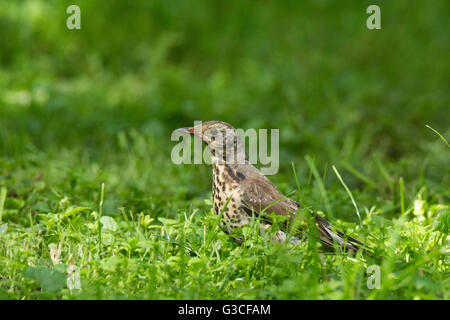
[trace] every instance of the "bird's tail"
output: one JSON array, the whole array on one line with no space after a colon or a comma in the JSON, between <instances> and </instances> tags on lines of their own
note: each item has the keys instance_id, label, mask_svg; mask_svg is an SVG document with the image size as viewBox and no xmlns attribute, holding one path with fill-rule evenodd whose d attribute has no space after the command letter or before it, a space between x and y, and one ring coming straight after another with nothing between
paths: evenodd
<instances>
[{"instance_id":1,"label":"bird's tail","mask_svg":"<svg viewBox=\"0 0 450 320\"><path fill-rule=\"evenodd\" d=\"M351 237L346 235L341 231L333 228L333 227L327 220L315 213L314 214L315 218L319 235L318 239L324 246L327 250L334 251L336 247L340 247L347 252L352 252L356 253L361 247L366 251L367 246L363 243Z\"/></svg>"}]
</instances>

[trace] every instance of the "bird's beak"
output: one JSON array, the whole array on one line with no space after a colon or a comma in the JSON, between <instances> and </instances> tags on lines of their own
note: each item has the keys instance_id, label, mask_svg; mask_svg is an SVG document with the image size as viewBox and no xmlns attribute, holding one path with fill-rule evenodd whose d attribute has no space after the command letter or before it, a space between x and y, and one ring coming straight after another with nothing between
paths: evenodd
<instances>
[{"instance_id":1,"label":"bird's beak","mask_svg":"<svg viewBox=\"0 0 450 320\"><path fill-rule=\"evenodd\" d=\"M176 131L183 133L190 134L192 134L190 135L194 134L194 127L185 127L183 128L178 128Z\"/></svg>"}]
</instances>

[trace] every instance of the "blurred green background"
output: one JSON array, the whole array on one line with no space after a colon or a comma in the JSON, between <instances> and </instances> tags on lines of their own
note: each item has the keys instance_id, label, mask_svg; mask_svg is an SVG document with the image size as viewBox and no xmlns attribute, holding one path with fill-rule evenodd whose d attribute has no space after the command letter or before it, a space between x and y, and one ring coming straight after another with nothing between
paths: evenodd
<instances>
[{"instance_id":1,"label":"blurred green background","mask_svg":"<svg viewBox=\"0 0 450 320\"><path fill-rule=\"evenodd\" d=\"M426 124L450 140L450 58L450 1L327 1L323 0L305 1L190 1L0 0L0 299L56 299L176 298L339 299L447 299L450 295L448 241L450 186L449 148ZM265 237L249 237L241 247L219 230L211 208L211 168L206 165L176 165L171 162L172 130L193 124L194 120L223 120L238 128L280 128L280 172L270 178L282 192L325 215L336 227L368 244L383 261L365 256L317 255L314 241L306 241L295 250L265 243ZM366 286L366 267L372 263L382 266L382 288L371 291ZM367 8L374 3L381 7L381 30L366 29ZM72 3L81 7L81 30L66 29L67 9ZM360 225L350 198L331 167L335 165L356 201L363 220ZM68 286L75 266L79 268L82 291ZM292 165L296 168L301 187L298 193ZM103 208L100 193L102 182L105 186Z\"/></svg>"},{"instance_id":2,"label":"blurred green background","mask_svg":"<svg viewBox=\"0 0 450 320\"><path fill-rule=\"evenodd\" d=\"M363 207L384 206L385 212L394 211L398 177L405 177L407 196L412 199L423 186L439 202L448 200L449 175L447 150L442 141L424 125L430 125L449 138L449 33L449 1L422 2L418 1L145 1L81 1L43 0L13 1L0 2L0 184L8 186L9 195L25 199L35 211L44 210L65 196L80 204L93 205L97 201L100 182L106 182L106 213L114 215L122 205L158 215L176 215L177 209L201 205L210 192L210 168L206 166L176 166L170 162L171 147L170 134L176 128L193 124L194 120L222 120L241 128L280 128L280 175L270 178L286 193L296 188L290 162L296 165L301 184L305 185L309 170L304 158L307 154L316 159L316 165L326 180L326 187L341 190L330 198L332 204L349 202L334 174L326 174L327 168L335 164ZM381 30L368 30L366 9L371 3L381 6ZM81 30L68 30L66 9L72 3L81 7ZM352 206L347 206L340 217L355 220ZM305 201L323 210L320 199L313 197Z\"/></svg>"}]
</instances>

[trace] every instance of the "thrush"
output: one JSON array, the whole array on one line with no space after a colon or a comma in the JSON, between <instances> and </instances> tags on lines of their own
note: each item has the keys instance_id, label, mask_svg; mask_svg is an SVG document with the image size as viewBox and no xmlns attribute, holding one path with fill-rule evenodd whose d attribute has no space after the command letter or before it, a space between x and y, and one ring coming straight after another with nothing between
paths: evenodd
<instances>
[{"instance_id":1,"label":"thrush","mask_svg":"<svg viewBox=\"0 0 450 320\"><path fill-rule=\"evenodd\" d=\"M248 161L241 137L237 133L236 129L229 124L221 121L208 121L192 127L181 128L177 130L201 138L210 150L213 173L212 189L214 214L222 215L222 227L227 233L231 233L236 228L249 224L254 216L259 217L260 230L267 230L274 221L273 216L285 216L285 221L281 223L282 230L277 231L272 238L277 242L283 242L288 241L293 244L297 244L305 238L307 225L296 220L304 220L305 210L312 218L317 227L314 234L316 239L321 242L326 250L334 250L337 246L345 251L357 252L359 246L365 246L361 242L335 229L327 220L316 213L303 207L297 202L282 194L267 177ZM293 232L288 233L289 226L295 226ZM243 239L235 238L239 241Z\"/></svg>"}]
</instances>

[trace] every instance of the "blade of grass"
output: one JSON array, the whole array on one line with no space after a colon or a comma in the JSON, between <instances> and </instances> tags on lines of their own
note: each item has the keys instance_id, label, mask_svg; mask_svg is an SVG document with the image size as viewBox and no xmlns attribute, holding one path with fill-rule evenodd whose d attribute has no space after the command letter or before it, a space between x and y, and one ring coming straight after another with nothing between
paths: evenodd
<instances>
[{"instance_id":1,"label":"blade of grass","mask_svg":"<svg viewBox=\"0 0 450 320\"><path fill-rule=\"evenodd\" d=\"M306 217L308 240L308 244L307 255L311 254L311 259L316 262L312 264L317 271L316 274L320 273L324 276L325 270L323 266L323 262L320 258L320 256L316 246L317 240L318 228L313 216L309 210L304 210ZM300 196L300 201L301 199L301 190L299 180L295 168L293 161L292 166L296 183ZM291 233L296 231L299 221L295 220L294 221L292 226L287 225L287 229ZM309 185L313 171L310 166L310 169L307 186ZM322 270L320 271L318 267L320 265ZM300 204L303 206L302 200Z\"/></svg>"},{"instance_id":2,"label":"blade of grass","mask_svg":"<svg viewBox=\"0 0 450 320\"><path fill-rule=\"evenodd\" d=\"M326 162L325 167L322 179L323 183L325 183L326 179L327 172L328 168L328 164Z\"/></svg>"},{"instance_id":3,"label":"blade of grass","mask_svg":"<svg viewBox=\"0 0 450 320\"><path fill-rule=\"evenodd\" d=\"M102 234L101 219L103 211L104 197L104 188L105 186L103 182L101 185L101 190L99 206L98 223L98 240L99 244L98 245L99 251L99 255L101 254L102 248Z\"/></svg>"},{"instance_id":4,"label":"blade of grass","mask_svg":"<svg viewBox=\"0 0 450 320\"><path fill-rule=\"evenodd\" d=\"M2 187L1 189L0 196L0 222L2 221L2 217L4 208L5 200L6 202L7 191L6 187Z\"/></svg>"},{"instance_id":5,"label":"blade of grass","mask_svg":"<svg viewBox=\"0 0 450 320\"><path fill-rule=\"evenodd\" d=\"M369 178L358 171L353 167L346 161L342 162L342 164L345 168L357 178L358 178L367 184L372 188L375 188L376 186L375 182L373 181Z\"/></svg>"},{"instance_id":6,"label":"blade of grass","mask_svg":"<svg viewBox=\"0 0 450 320\"><path fill-rule=\"evenodd\" d=\"M400 177L399 182L400 194L401 210L401 214L403 215L405 214L404 197L404 184L403 177Z\"/></svg>"},{"instance_id":7,"label":"blade of grass","mask_svg":"<svg viewBox=\"0 0 450 320\"><path fill-rule=\"evenodd\" d=\"M341 176L335 166L333 165L332 167L336 175L346 191L349 196L354 207L355 207L356 213L358 217L360 226L362 227L362 222L358 207L357 206L356 202L351 192L343 180Z\"/></svg>"},{"instance_id":8,"label":"blade of grass","mask_svg":"<svg viewBox=\"0 0 450 320\"><path fill-rule=\"evenodd\" d=\"M217 216L215 222L214 220L213 230L219 225L225 211L231 199L231 195L226 201L223 208L222 208L220 212ZM209 246L211 243L215 234L214 232L210 232L206 241L206 246L203 248L209 247Z\"/></svg>"},{"instance_id":9,"label":"blade of grass","mask_svg":"<svg viewBox=\"0 0 450 320\"><path fill-rule=\"evenodd\" d=\"M385 179L389 186L391 190L393 190L393 186L394 180L391 176L386 168L382 163L378 156L374 156L374 158L373 158L376 165L381 174Z\"/></svg>"},{"instance_id":10,"label":"blade of grass","mask_svg":"<svg viewBox=\"0 0 450 320\"><path fill-rule=\"evenodd\" d=\"M293 162L291 162L291 164L293 171L296 184L299 194L299 195L301 199L301 190L299 181L298 177L296 173L295 167Z\"/></svg>"},{"instance_id":11,"label":"blade of grass","mask_svg":"<svg viewBox=\"0 0 450 320\"><path fill-rule=\"evenodd\" d=\"M430 126L428 125L424 125L431 130L440 137L449 148L450 148L450 145L444 137L436 130Z\"/></svg>"},{"instance_id":12,"label":"blade of grass","mask_svg":"<svg viewBox=\"0 0 450 320\"><path fill-rule=\"evenodd\" d=\"M331 207L324 184L324 183L321 177L318 172L313 159L308 155L304 157L306 158L305 159L318 185L319 189L320 192L325 202L325 206L327 211L330 215L334 219L334 215L332 211Z\"/></svg>"}]
</instances>

